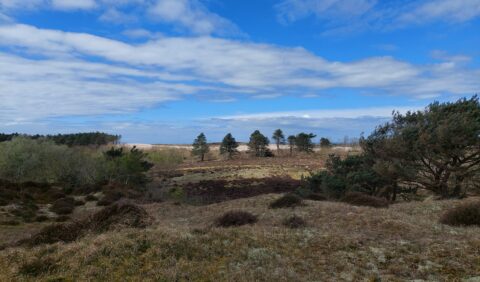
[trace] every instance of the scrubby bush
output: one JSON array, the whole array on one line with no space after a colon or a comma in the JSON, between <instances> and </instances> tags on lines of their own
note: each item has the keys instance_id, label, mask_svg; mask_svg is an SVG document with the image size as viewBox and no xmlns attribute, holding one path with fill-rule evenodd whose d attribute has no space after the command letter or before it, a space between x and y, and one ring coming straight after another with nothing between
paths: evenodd
<instances>
[{"instance_id":1,"label":"scrubby bush","mask_svg":"<svg viewBox=\"0 0 480 282\"><path fill-rule=\"evenodd\" d=\"M364 193L356 192L348 192L342 199L343 202L353 205L358 206L368 206L376 208L386 208L389 206L389 202L384 198L381 198L368 195Z\"/></svg>"},{"instance_id":2,"label":"scrubby bush","mask_svg":"<svg viewBox=\"0 0 480 282\"><path fill-rule=\"evenodd\" d=\"M224 227L239 226L249 224L253 224L258 221L257 220L257 216L254 215L248 212L242 211L231 211L226 213L220 217L216 219L215 224L218 227Z\"/></svg>"},{"instance_id":3,"label":"scrubby bush","mask_svg":"<svg viewBox=\"0 0 480 282\"><path fill-rule=\"evenodd\" d=\"M475 225L480 226L480 201L470 203L466 203L454 208L449 210L443 214L440 221L441 223L453 226L468 226Z\"/></svg>"},{"instance_id":4,"label":"scrubby bush","mask_svg":"<svg viewBox=\"0 0 480 282\"><path fill-rule=\"evenodd\" d=\"M71 242L89 233L99 233L120 227L143 228L151 224L151 219L148 214L143 208L127 202L123 202L107 207L83 220L75 221L71 223L58 224L54 224L46 227L28 239L18 242L19 245L28 245L33 246L41 244L49 244L57 242Z\"/></svg>"},{"instance_id":5,"label":"scrubby bush","mask_svg":"<svg viewBox=\"0 0 480 282\"><path fill-rule=\"evenodd\" d=\"M288 217L282 222L284 226L294 229L298 228L302 228L306 226L306 221L302 218L298 216L294 215Z\"/></svg>"},{"instance_id":6,"label":"scrubby bush","mask_svg":"<svg viewBox=\"0 0 480 282\"><path fill-rule=\"evenodd\" d=\"M32 139L24 137L16 137L9 141L0 143L0 178L6 179L15 183L33 182L38 183L64 183L74 186L96 182L97 170L95 158L79 150L76 150L63 145L57 145L52 141L41 139Z\"/></svg>"},{"instance_id":7,"label":"scrubby bush","mask_svg":"<svg viewBox=\"0 0 480 282\"><path fill-rule=\"evenodd\" d=\"M110 191L112 190L108 191L105 194L97 203L98 206L107 206L112 204L116 202L121 199L124 195L122 192L118 191Z\"/></svg>"},{"instance_id":8,"label":"scrubby bush","mask_svg":"<svg viewBox=\"0 0 480 282\"><path fill-rule=\"evenodd\" d=\"M146 174L147 171L149 171L153 164L147 161L147 154L142 152L134 146L133 148L126 152L125 152L123 148L112 148L104 153L105 163L105 172L106 180L111 183L114 182L132 186L144 186L149 180Z\"/></svg>"},{"instance_id":9,"label":"scrubby bush","mask_svg":"<svg viewBox=\"0 0 480 282\"><path fill-rule=\"evenodd\" d=\"M287 194L283 196L272 202L269 207L274 209L279 208L293 208L299 206L301 206L303 203L302 199L298 196L294 194Z\"/></svg>"},{"instance_id":10,"label":"scrubby bush","mask_svg":"<svg viewBox=\"0 0 480 282\"><path fill-rule=\"evenodd\" d=\"M66 215L72 213L75 208L75 200L71 197L67 197L65 198L59 199L54 202L50 208L51 211L54 212L59 215Z\"/></svg>"}]
</instances>

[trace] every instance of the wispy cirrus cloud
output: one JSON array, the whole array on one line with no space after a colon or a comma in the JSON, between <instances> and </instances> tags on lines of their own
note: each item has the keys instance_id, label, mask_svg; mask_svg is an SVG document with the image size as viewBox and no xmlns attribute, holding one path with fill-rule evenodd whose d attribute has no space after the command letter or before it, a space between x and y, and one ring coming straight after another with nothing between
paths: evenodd
<instances>
[{"instance_id":1,"label":"wispy cirrus cloud","mask_svg":"<svg viewBox=\"0 0 480 282\"><path fill-rule=\"evenodd\" d=\"M284 0L275 6L279 21L283 23L291 23L309 17L315 17L325 24L324 34L341 33L370 29L383 31L437 22L450 23L463 23L474 19L480 17L480 0L430 0L422 1L418 0L408 1L351 0Z\"/></svg>"}]
</instances>

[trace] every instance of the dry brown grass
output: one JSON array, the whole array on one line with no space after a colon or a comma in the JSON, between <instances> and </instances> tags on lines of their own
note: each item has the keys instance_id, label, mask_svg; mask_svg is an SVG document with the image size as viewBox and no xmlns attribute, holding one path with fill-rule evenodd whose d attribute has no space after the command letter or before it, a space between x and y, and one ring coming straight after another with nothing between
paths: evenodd
<instances>
[{"instance_id":1,"label":"dry brown grass","mask_svg":"<svg viewBox=\"0 0 480 282\"><path fill-rule=\"evenodd\" d=\"M391 205L389 209L379 209L352 206L342 203L307 201L307 205L295 209L295 214L308 222L307 228L291 229L283 226L283 220L293 214L291 209L269 209L268 204L281 196L277 195L263 195L253 198L242 199L205 206L174 205L168 202L144 205L150 215L154 217L154 224L145 230L125 229L121 232L112 231L99 235L91 235L70 244L59 243L31 248L12 248L0 251L0 281L24 280L46 281L50 279L110 281L172 281L177 280L218 281L359 281L380 278L384 281L402 281L416 279L431 281L456 281L480 275L480 227L450 227L439 223L439 218L450 206L475 200L436 201L404 203ZM211 227L217 216L229 210L244 210L259 216L257 224L225 229ZM39 267L39 261L45 261L49 267Z\"/></svg>"}]
</instances>

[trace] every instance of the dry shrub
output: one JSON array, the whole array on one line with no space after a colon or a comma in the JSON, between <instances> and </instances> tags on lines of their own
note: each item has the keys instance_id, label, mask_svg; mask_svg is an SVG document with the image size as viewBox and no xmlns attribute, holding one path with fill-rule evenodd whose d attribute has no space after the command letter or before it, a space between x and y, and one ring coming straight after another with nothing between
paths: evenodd
<instances>
[{"instance_id":1,"label":"dry shrub","mask_svg":"<svg viewBox=\"0 0 480 282\"><path fill-rule=\"evenodd\" d=\"M298 216L294 215L293 215L289 217L288 217L283 221L283 225L289 228L295 229L298 228L302 228L306 226L306 221L302 218Z\"/></svg>"},{"instance_id":2,"label":"dry shrub","mask_svg":"<svg viewBox=\"0 0 480 282\"><path fill-rule=\"evenodd\" d=\"M48 259L35 258L33 261L22 264L19 268L18 272L23 275L35 277L39 276L52 271L56 269L58 267L57 266L52 260L47 258Z\"/></svg>"},{"instance_id":3,"label":"dry shrub","mask_svg":"<svg viewBox=\"0 0 480 282\"><path fill-rule=\"evenodd\" d=\"M441 223L453 226L470 226L475 225L480 226L480 201L470 203L465 203L452 209L451 209L444 213L440 220Z\"/></svg>"},{"instance_id":4,"label":"dry shrub","mask_svg":"<svg viewBox=\"0 0 480 282\"><path fill-rule=\"evenodd\" d=\"M121 202L107 207L96 213L82 220L71 222L73 223L56 224L45 227L38 233L34 235L29 239L18 242L21 246L23 244L30 245L49 244L57 242L71 242L89 233L100 233L117 228L125 227L140 228L144 228L151 223L151 219L145 209L136 205L126 202Z\"/></svg>"},{"instance_id":5,"label":"dry shrub","mask_svg":"<svg viewBox=\"0 0 480 282\"><path fill-rule=\"evenodd\" d=\"M59 199L54 202L50 208L51 211L57 213L55 214L64 215L72 213L75 208L75 200L71 197L67 197L65 198Z\"/></svg>"},{"instance_id":6,"label":"dry shrub","mask_svg":"<svg viewBox=\"0 0 480 282\"><path fill-rule=\"evenodd\" d=\"M222 216L216 219L215 224L218 227L224 227L239 226L249 224L253 224L258 221L257 220L257 216L254 215L248 212L242 211L229 211Z\"/></svg>"},{"instance_id":7,"label":"dry shrub","mask_svg":"<svg viewBox=\"0 0 480 282\"><path fill-rule=\"evenodd\" d=\"M97 197L91 194L90 194L85 197L85 201L89 202L93 201L97 201L98 199Z\"/></svg>"},{"instance_id":8,"label":"dry shrub","mask_svg":"<svg viewBox=\"0 0 480 282\"><path fill-rule=\"evenodd\" d=\"M322 194L318 193L313 193L309 195L306 198L310 200L317 201L326 201L327 199L327 197Z\"/></svg>"},{"instance_id":9,"label":"dry shrub","mask_svg":"<svg viewBox=\"0 0 480 282\"><path fill-rule=\"evenodd\" d=\"M386 199L368 195L364 193L356 192L349 192L343 197L342 201L349 204L356 206L367 206L377 208L388 208L389 204L389 203Z\"/></svg>"},{"instance_id":10,"label":"dry shrub","mask_svg":"<svg viewBox=\"0 0 480 282\"><path fill-rule=\"evenodd\" d=\"M276 209L277 208L293 208L299 206L301 206L303 203L302 199L298 196L294 194L287 194L274 201L270 204L270 208Z\"/></svg>"},{"instance_id":11,"label":"dry shrub","mask_svg":"<svg viewBox=\"0 0 480 282\"><path fill-rule=\"evenodd\" d=\"M124 196L122 192L116 191L107 191L105 194L97 203L98 206L107 206L112 204L118 201Z\"/></svg>"}]
</instances>

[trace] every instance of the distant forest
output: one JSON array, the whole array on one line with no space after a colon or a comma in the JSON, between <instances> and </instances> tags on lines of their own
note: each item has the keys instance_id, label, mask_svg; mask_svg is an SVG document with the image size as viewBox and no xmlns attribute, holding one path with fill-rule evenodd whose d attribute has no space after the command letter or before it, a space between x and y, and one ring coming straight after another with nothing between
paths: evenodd
<instances>
[{"instance_id":1,"label":"distant forest","mask_svg":"<svg viewBox=\"0 0 480 282\"><path fill-rule=\"evenodd\" d=\"M21 136L28 137L32 139L44 139L51 140L60 145L75 146L103 145L114 143L118 143L121 139L121 135L113 135L105 133L99 132L92 132L88 133L63 134L51 135L29 135L16 133L10 134L6 134L0 133L0 142L10 141L13 137Z\"/></svg>"}]
</instances>

